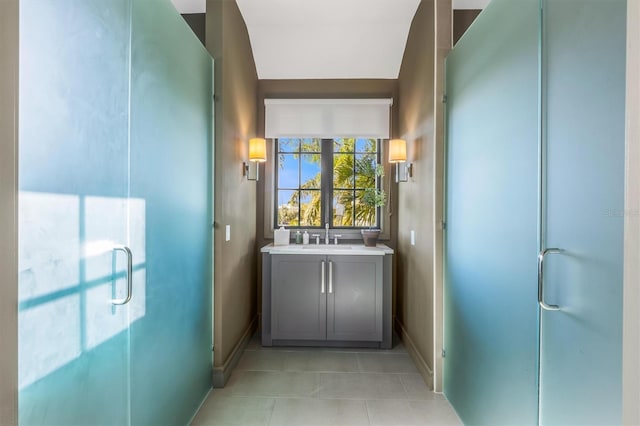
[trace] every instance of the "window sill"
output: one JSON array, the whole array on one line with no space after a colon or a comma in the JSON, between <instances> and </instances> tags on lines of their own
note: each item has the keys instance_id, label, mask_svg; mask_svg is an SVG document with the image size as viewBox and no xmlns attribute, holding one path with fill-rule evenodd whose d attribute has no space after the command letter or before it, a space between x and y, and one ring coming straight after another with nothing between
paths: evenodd
<instances>
[{"instance_id":1,"label":"window sill","mask_svg":"<svg viewBox=\"0 0 640 426\"><path fill-rule=\"evenodd\" d=\"M330 228L329 233L329 238L333 241L335 235L340 235L339 241L362 241L363 239L360 229L348 229ZM325 230L316 228L311 229L299 228L301 229L293 228L286 228L290 229L292 241L295 241L295 234L298 230L303 234L306 230L310 236L311 241L311 234L319 234L321 241L324 241L325 235ZM390 241L390 236L388 232L381 230L378 241ZM264 239L268 240L274 240L273 229L265 231Z\"/></svg>"}]
</instances>

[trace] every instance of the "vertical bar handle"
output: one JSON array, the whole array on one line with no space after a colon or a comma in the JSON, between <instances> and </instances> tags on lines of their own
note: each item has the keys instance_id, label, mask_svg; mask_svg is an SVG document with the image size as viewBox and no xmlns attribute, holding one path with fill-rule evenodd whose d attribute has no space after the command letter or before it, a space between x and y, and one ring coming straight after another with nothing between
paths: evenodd
<instances>
[{"instance_id":1,"label":"vertical bar handle","mask_svg":"<svg viewBox=\"0 0 640 426\"><path fill-rule=\"evenodd\" d=\"M112 249L115 251L121 251L125 253L127 257L127 294L125 298L119 299L112 299L111 302L114 305L124 305L130 302L132 295L133 276L132 275L133 269L133 265L132 252L128 247L124 246L117 246Z\"/></svg>"},{"instance_id":2,"label":"vertical bar handle","mask_svg":"<svg viewBox=\"0 0 640 426\"><path fill-rule=\"evenodd\" d=\"M321 294L324 294L325 292L325 261L322 261L321 264Z\"/></svg>"},{"instance_id":3,"label":"vertical bar handle","mask_svg":"<svg viewBox=\"0 0 640 426\"><path fill-rule=\"evenodd\" d=\"M548 248L541 251L538 256L538 302L541 308L548 311L556 311L560 310L560 307L556 305L550 305L544 302L544 259L547 254L558 254L562 253L563 249L553 248Z\"/></svg>"},{"instance_id":4,"label":"vertical bar handle","mask_svg":"<svg viewBox=\"0 0 640 426\"><path fill-rule=\"evenodd\" d=\"M331 261L329 261L329 292L330 294L333 293L333 262Z\"/></svg>"}]
</instances>

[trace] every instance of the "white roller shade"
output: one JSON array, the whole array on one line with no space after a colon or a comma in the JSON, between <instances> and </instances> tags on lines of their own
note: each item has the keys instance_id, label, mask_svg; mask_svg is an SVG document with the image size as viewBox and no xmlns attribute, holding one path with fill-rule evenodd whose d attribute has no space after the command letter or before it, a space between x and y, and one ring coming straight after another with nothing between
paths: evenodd
<instances>
[{"instance_id":1,"label":"white roller shade","mask_svg":"<svg viewBox=\"0 0 640 426\"><path fill-rule=\"evenodd\" d=\"M388 139L390 135L390 108L392 104L392 99L265 99L265 138L301 137L327 138L340 137L361 137L383 139Z\"/></svg>"}]
</instances>

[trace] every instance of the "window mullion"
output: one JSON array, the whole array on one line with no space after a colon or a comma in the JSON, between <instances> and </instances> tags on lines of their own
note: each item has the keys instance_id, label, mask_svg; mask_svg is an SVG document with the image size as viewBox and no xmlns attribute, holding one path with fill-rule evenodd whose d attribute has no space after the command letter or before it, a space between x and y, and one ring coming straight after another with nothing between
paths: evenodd
<instances>
[{"instance_id":1,"label":"window mullion","mask_svg":"<svg viewBox=\"0 0 640 426\"><path fill-rule=\"evenodd\" d=\"M302 223L302 140L299 141L298 148L298 205L298 227L300 227Z\"/></svg>"},{"instance_id":2,"label":"window mullion","mask_svg":"<svg viewBox=\"0 0 640 426\"><path fill-rule=\"evenodd\" d=\"M353 149L354 150L353 157L353 180L352 191L353 191L352 224L353 227L357 227L357 219L356 210L357 202L356 204L357 198L357 191L356 193L357 185L357 167L356 160L357 162L356 145L355 141Z\"/></svg>"},{"instance_id":3,"label":"window mullion","mask_svg":"<svg viewBox=\"0 0 640 426\"><path fill-rule=\"evenodd\" d=\"M333 139L322 139L321 146L321 158L322 168L321 172L322 210L322 221L321 226L324 227L328 224L332 227L332 217L331 213L332 209L333 191Z\"/></svg>"},{"instance_id":4,"label":"window mullion","mask_svg":"<svg viewBox=\"0 0 640 426\"><path fill-rule=\"evenodd\" d=\"M378 139L376 142L376 172L378 165L382 164L381 159L382 161L382 142ZM381 230L382 227L382 216L384 207L376 207L376 227ZM383 185L384 182L382 177L378 177L376 173L375 181L375 185L377 190L384 190ZM389 202L388 198L386 202Z\"/></svg>"}]
</instances>

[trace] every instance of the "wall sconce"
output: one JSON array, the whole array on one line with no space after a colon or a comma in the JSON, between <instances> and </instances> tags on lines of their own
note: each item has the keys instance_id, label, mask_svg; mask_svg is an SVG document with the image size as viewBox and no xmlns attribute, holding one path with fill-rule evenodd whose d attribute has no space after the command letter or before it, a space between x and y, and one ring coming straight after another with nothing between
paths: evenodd
<instances>
[{"instance_id":1,"label":"wall sconce","mask_svg":"<svg viewBox=\"0 0 640 426\"><path fill-rule=\"evenodd\" d=\"M406 163L407 157L406 141L402 139L391 139L389 142L389 162L395 164L396 168L396 183L408 181L408 177L412 177L413 171L413 167L412 163Z\"/></svg>"},{"instance_id":2,"label":"wall sconce","mask_svg":"<svg viewBox=\"0 0 640 426\"><path fill-rule=\"evenodd\" d=\"M252 138L249 142L249 162L244 162L243 164L244 174L248 180L259 181L259 163L267 161L266 148L266 140L263 138Z\"/></svg>"}]
</instances>

